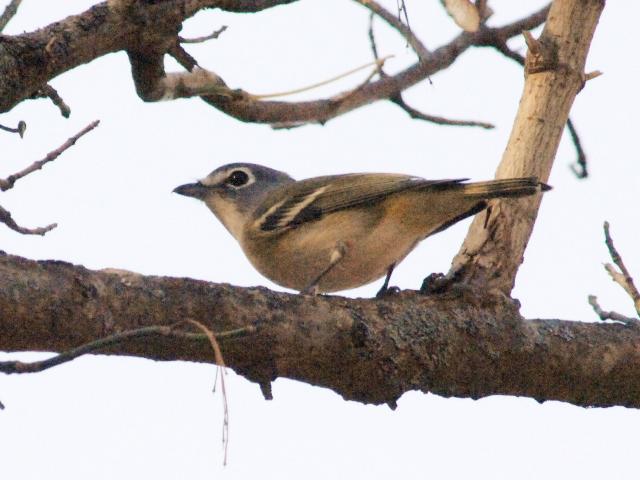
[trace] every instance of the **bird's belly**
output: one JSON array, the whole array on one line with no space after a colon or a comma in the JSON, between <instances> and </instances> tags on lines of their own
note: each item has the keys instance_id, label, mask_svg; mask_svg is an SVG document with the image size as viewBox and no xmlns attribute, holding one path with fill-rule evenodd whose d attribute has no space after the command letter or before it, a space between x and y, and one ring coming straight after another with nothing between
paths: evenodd
<instances>
[{"instance_id":1,"label":"bird's belly","mask_svg":"<svg viewBox=\"0 0 640 480\"><path fill-rule=\"evenodd\" d=\"M291 289L302 290L308 287L330 266L332 259L342 255L325 275L320 278L317 285L320 292L333 292L355 288L370 283L384 276L391 265L400 261L406 256L420 239L422 235L409 231L400 223L392 226L369 219L362 215L350 215L346 211L344 216L340 212L331 216L331 221L317 222L283 233L278 242L272 242L268 239L254 244L260 251L259 255L245 248L245 253L256 269L265 276L278 284Z\"/></svg>"}]
</instances>

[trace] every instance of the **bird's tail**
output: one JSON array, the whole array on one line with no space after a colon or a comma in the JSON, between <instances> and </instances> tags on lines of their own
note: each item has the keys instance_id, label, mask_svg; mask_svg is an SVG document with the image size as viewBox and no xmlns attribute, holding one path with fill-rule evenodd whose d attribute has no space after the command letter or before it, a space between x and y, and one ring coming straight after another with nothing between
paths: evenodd
<instances>
[{"instance_id":1,"label":"bird's tail","mask_svg":"<svg viewBox=\"0 0 640 480\"><path fill-rule=\"evenodd\" d=\"M487 199L509 197L518 197L531 195L537 192L551 190L550 186L539 181L537 177L524 177L520 178L502 179L462 184L463 190L466 196L471 197L476 197L479 199Z\"/></svg>"}]
</instances>

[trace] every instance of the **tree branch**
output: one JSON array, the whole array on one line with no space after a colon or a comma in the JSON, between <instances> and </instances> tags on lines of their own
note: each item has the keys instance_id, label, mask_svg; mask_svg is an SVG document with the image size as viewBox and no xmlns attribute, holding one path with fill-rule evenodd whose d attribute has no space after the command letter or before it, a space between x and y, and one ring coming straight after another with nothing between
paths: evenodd
<instances>
[{"instance_id":1,"label":"tree branch","mask_svg":"<svg viewBox=\"0 0 640 480\"><path fill-rule=\"evenodd\" d=\"M602 0L557 0L552 3L548 21L539 40L530 38L528 42L536 51L529 52L525 66L525 86L510 139L496 174L497 178L535 176L546 182L548 178L562 133L574 98L584 85L584 65L591 40L604 4ZM533 228L541 198L537 196L521 202L499 201L493 205L490 219L476 217L460 250L453 262L449 275L470 283L501 291L508 295L513 287L516 275Z\"/></svg>"},{"instance_id":2,"label":"tree branch","mask_svg":"<svg viewBox=\"0 0 640 480\"><path fill-rule=\"evenodd\" d=\"M202 43L212 39L217 39L228 27L224 25L208 35L194 38L188 38L178 37L178 41L183 44L187 44Z\"/></svg>"},{"instance_id":3,"label":"tree branch","mask_svg":"<svg viewBox=\"0 0 640 480\"><path fill-rule=\"evenodd\" d=\"M609 223L605 221L603 227L605 235L605 242L612 260L619 269L619 271L609 263L605 264L605 269L612 279L615 282L625 290L633 302L637 313L640 317L640 293L635 285L633 280L620 255L614 245L609 230Z\"/></svg>"},{"instance_id":4,"label":"tree branch","mask_svg":"<svg viewBox=\"0 0 640 480\"><path fill-rule=\"evenodd\" d=\"M12 217L11 213L7 210L0 206L0 223L4 223L7 227L21 234L26 235L44 235L51 230L57 227L57 224L55 223L50 224L44 227L28 228L18 225Z\"/></svg>"},{"instance_id":5,"label":"tree branch","mask_svg":"<svg viewBox=\"0 0 640 480\"><path fill-rule=\"evenodd\" d=\"M226 364L245 377L261 384L266 392L270 381L282 376L330 388L346 398L368 403L394 403L404 392L415 389L440 395L477 398L495 394L529 396L541 401L554 399L589 406L623 405L640 408L640 329L625 325L522 319L514 303L502 296L462 289L433 297L407 291L385 299L351 299L327 296L310 297L272 292L263 288L241 288L187 279L151 277L125 272L93 271L59 261L33 261L4 254L0 258L0 350L13 351L27 350L64 351L115 333L152 326L169 326L189 317L218 332L257 326L254 334L223 343L222 348ZM155 336L111 346L108 354L133 355L165 360L212 361L211 347L205 342L196 343L189 339Z\"/></svg>"},{"instance_id":6,"label":"tree branch","mask_svg":"<svg viewBox=\"0 0 640 480\"><path fill-rule=\"evenodd\" d=\"M5 8L3 12L0 16L0 32L2 32L10 20L15 16L22 1L23 0L11 0L9 4Z\"/></svg>"},{"instance_id":7,"label":"tree branch","mask_svg":"<svg viewBox=\"0 0 640 480\"><path fill-rule=\"evenodd\" d=\"M20 120L16 128L8 127L0 124L0 130L2 130L13 133L18 133L21 138L23 138L25 132L27 127L26 122Z\"/></svg>"},{"instance_id":8,"label":"tree branch","mask_svg":"<svg viewBox=\"0 0 640 480\"><path fill-rule=\"evenodd\" d=\"M395 15L390 12L373 0L354 0L369 10L384 21L395 30L399 32L415 52L420 61L425 61L430 57L431 53L420 40L412 31L407 24L403 23L399 14ZM404 12L406 17L406 9Z\"/></svg>"},{"instance_id":9,"label":"tree branch","mask_svg":"<svg viewBox=\"0 0 640 480\"><path fill-rule=\"evenodd\" d=\"M60 111L61 115L65 118L69 118L71 112L70 108L54 88L50 85L46 84L39 90L34 94L32 98L49 98L55 106L57 106Z\"/></svg>"},{"instance_id":10,"label":"tree branch","mask_svg":"<svg viewBox=\"0 0 640 480\"><path fill-rule=\"evenodd\" d=\"M43 159L34 162L23 170L11 175L5 179L0 179L0 191L5 191L13 188L16 181L42 168L45 164L54 160L66 150L72 146L84 135L95 128L99 125L99 120L96 120L68 139L62 145L48 153Z\"/></svg>"},{"instance_id":11,"label":"tree branch","mask_svg":"<svg viewBox=\"0 0 640 480\"><path fill-rule=\"evenodd\" d=\"M486 29L473 33L464 33L433 52L429 52L407 27L386 11L371 4L377 14L408 39L420 57L417 63L396 74L326 99L302 102L263 101L242 90L228 88L220 76L207 70L195 69L195 63L177 49L179 30L183 21L204 8L219 8L231 11L256 11L291 2L287 1L221 1L205 0L149 2L114 1L93 6L81 15L72 16L31 33L15 36L4 36L0 47L0 112L8 110L43 87L52 78L79 65L116 51L127 51L132 65L134 82L139 96L146 101L154 101L200 95L207 103L242 121L275 124L322 123L344 113L381 99L388 99L450 65L470 46L482 46ZM544 21L546 13L544 9L522 20L491 30L492 34L508 37L518 34L520 27L533 28ZM167 52L178 55L191 71L182 73L166 73L164 67L164 56Z\"/></svg>"},{"instance_id":12,"label":"tree branch","mask_svg":"<svg viewBox=\"0 0 640 480\"><path fill-rule=\"evenodd\" d=\"M480 127L486 129L492 129L496 127L493 124L486 122L467 120L456 120L424 113L417 110L407 104L401 95L395 97L390 100L404 110L411 118L426 121L440 125L455 126L461 126Z\"/></svg>"}]
</instances>

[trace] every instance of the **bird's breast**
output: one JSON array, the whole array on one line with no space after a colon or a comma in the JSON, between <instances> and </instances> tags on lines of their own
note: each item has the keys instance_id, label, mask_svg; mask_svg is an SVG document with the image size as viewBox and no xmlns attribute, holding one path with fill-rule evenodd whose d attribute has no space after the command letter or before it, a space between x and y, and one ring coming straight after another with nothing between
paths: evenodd
<instances>
[{"instance_id":1,"label":"bird's breast","mask_svg":"<svg viewBox=\"0 0 640 480\"><path fill-rule=\"evenodd\" d=\"M419 240L420 234L396 217L385 216L380 209L365 208L348 210L332 213L316 221L306 223L275 234L246 234L246 239L241 243L246 255L257 270L277 284L296 290L303 290L327 269L339 249L342 253L341 258L319 281L318 288L321 292L331 292L355 288L369 283L385 275L390 265L398 262L407 255Z\"/></svg>"}]
</instances>

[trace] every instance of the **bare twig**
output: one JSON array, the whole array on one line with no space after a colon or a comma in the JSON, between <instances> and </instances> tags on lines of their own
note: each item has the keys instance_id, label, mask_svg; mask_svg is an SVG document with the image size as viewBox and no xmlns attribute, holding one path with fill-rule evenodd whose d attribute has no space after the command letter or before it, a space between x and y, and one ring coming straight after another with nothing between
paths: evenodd
<instances>
[{"instance_id":1,"label":"bare twig","mask_svg":"<svg viewBox=\"0 0 640 480\"><path fill-rule=\"evenodd\" d=\"M374 13L402 35L415 52L421 62L427 61L431 54L431 53L411 30L408 25L406 25L400 20L400 15L396 16L394 15L379 4L373 0L354 0L358 3L362 5ZM399 13L403 10L406 16L406 9L399 8Z\"/></svg>"},{"instance_id":2,"label":"bare twig","mask_svg":"<svg viewBox=\"0 0 640 480\"><path fill-rule=\"evenodd\" d=\"M567 122L567 127L569 132L577 154L577 158L575 164L570 164L571 169L578 179L582 179L588 177L587 160L586 155L581 144L580 138L570 117Z\"/></svg>"},{"instance_id":3,"label":"bare twig","mask_svg":"<svg viewBox=\"0 0 640 480\"><path fill-rule=\"evenodd\" d=\"M371 10L369 18L368 36L370 43L370 45L374 59L376 62L380 59L379 55L373 27L375 14ZM378 67L378 73L381 78L387 75L380 64Z\"/></svg>"},{"instance_id":4,"label":"bare twig","mask_svg":"<svg viewBox=\"0 0 640 480\"><path fill-rule=\"evenodd\" d=\"M332 98L295 102L288 102L256 100L247 93L239 89L233 90L232 96L204 96L203 100L218 109L242 121L275 125L294 126L312 123L324 123L336 117L365 105L381 100L387 100L452 64L465 50L473 46L486 46L485 37L488 33L486 28L481 28L477 33L464 32L449 42L431 53L427 51L428 59L419 61L392 76L387 75L366 85L355 94L346 96L347 101L336 102L335 98L342 98L343 93ZM544 22L548 12L548 6L514 23L490 29L489 35L507 38L520 34L523 28L532 29ZM393 13L386 12L385 21L398 23ZM359 2L371 10L375 3L370 0L359 0Z\"/></svg>"},{"instance_id":5,"label":"bare twig","mask_svg":"<svg viewBox=\"0 0 640 480\"><path fill-rule=\"evenodd\" d=\"M488 5L488 1L486 0L476 0L475 3L476 8L478 12L482 22L484 22L488 19L492 12L489 6Z\"/></svg>"},{"instance_id":6,"label":"bare twig","mask_svg":"<svg viewBox=\"0 0 640 480\"><path fill-rule=\"evenodd\" d=\"M374 62L370 62L328 79L303 87L287 91L267 94L252 94L251 97L255 99L265 99L286 96L304 92L332 83L364 69L373 66L375 69L371 75L365 80L364 84L368 83L374 74L379 70L386 60L393 56L389 55L380 59L376 59ZM347 92L342 93L336 98L342 99L361 88L362 84L360 86Z\"/></svg>"},{"instance_id":7,"label":"bare twig","mask_svg":"<svg viewBox=\"0 0 640 480\"><path fill-rule=\"evenodd\" d=\"M10 212L0 206L0 223L4 223L7 227L19 233L27 235L39 235L43 236L44 234L58 226L56 223L53 223L44 227L30 228L32 229L19 226L13 219Z\"/></svg>"},{"instance_id":8,"label":"bare twig","mask_svg":"<svg viewBox=\"0 0 640 480\"><path fill-rule=\"evenodd\" d=\"M210 341L209 335L184 332L176 330L176 325L169 326L154 326L144 327L115 334L87 343L44 360L31 362L11 361L0 361L0 372L8 374L21 373L36 373L73 360L88 353L96 352L132 339L138 339L150 336L163 336L181 339ZM257 331L254 325L218 333L214 336L219 340L237 338Z\"/></svg>"},{"instance_id":9,"label":"bare twig","mask_svg":"<svg viewBox=\"0 0 640 480\"><path fill-rule=\"evenodd\" d=\"M224 377L226 370L225 364L220 347L215 334L207 327L198 321L191 319L186 319L185 322L192 324L203 332L209 341L214 352L215 361L218 366L218 370L216 376L216 382L219 377L221 387L223 403L223 421L222 438L224 453L224 457L223 464L227 464L229 438L229 422L228 399ZM214 392L215 390L215 381L214 383Z\"/></svg>"},{"instance_id":10,"label":"bare twig","mask_svg":"<svg viewBox=\"0 0 640 480\"><path fill-rule=\"evenodd\" d=\"M605 241L611 257L616 266L620 269L620 271L616 270L614 266L609 263L605 264L605 268L614 282L618 283L627 293L631 298L638 314L640 317L640 294L637 289L632 278L621 257L614 245L609 230L609 224L606 220L603 227L605 235Z\"/></svg>"},{"instance_id":11,"label":"bare twig","mask_svg":"<svg viewBox=\"0 0 640 480\"><path fill-rule=\"evenodd\" d=\"M401 95L397 95L396 97L390 99L390 101L402 108L406 112L408 113L411 118L422 120L441 125L456 126L463 126L480 127L486 129L492 129L496 127L493 124L485 122L461 120L454 120L427 114L421 112L406 104Z\"/></svg>"},{"instance_id":12,"label":"bare twig","mask_svg":"<svg viewBox=\"0 0 640 480\"><path fill-rule=\"evenodd\" d=\"M638 323L638 320L634 318L625 316L619 313L612 311L606 311L601 308L597 301L597 297L593 295L588 295L588 302L592 307L601 320L611 320L621 322L628 325L633 325Z\"/></svg>"},{"instance_id":13,"label":"bare twig","mask_svg":"<svg viewBox=\"0 0 640 480\"><path fill-rule=\"evenodd\" d=\"M409 21L408 13L405 2L404 0L397 0L397 15L398 21L402 22L402 18L404 15L404 22L406 25L410 33L411 29Z\"/></svg>"},{"instance_id":14,"label":"bare twig","mask_svg":"<svg viewBox=\"0 0 640 480\"><path fill-rule=\"evenodd\" d=\"M6 131L13 133L18 133L22 139L26 130L26 122L20 120L16 128L7 127L3 125L0 124L0 129Z\"/></svg>"},{"instance_id":15,"label":"bare twig","mask_svg":"<svg viewBox=\"0 0 640 480\"><path fill-rule=\"evenodd\" d=\"M197 67L198 67L198 63L195 58L186 51L178 41L169 49L168 53L181 65L188 71L191 72Z\"/></svg>"},{"instance_id":16,"label":"bare twig","mask_svg":"<svg viewBox=\"0 0 640 480\"><path fill-rule=\"evenodd\" d=\"M23 170L11 175L5 179L0 179L0 190L5 191L11 189L14 185L16 181L42 168L47 163L56 159L63 152L75 144L78 139L99 125L99 119L90 124L73 136L69 138L66 142L56 149L50 152L41 160L35 162Z\"/></svg>"},{"instance_id":17,"label":"bare twig","mask_svg":"<svg viewBox=\"0 0 640 480\"><path fill-rule=\"evenodd\" d=\"M202 43L212 39L216 39L228 28L225 24L222 27L212 33L208 35L189 39L184 37L178 36L178 41L181 43Z\"/></svg>"},{"instance_id":18,"label":"bare twig","mask_svg":"<svg viewBox=\"0 0 640 480\"><path fill-rule=\"evenodd\" d=\"M584 81L586 82L594 79L604 74L603 73L603 72L596 70L597 71L592 71L584 75Z\"/></svg>"},{"instance_id":19,"label":"bare twig","mask_svg":"<svg viewBox=\"0 0 640 480\"><path fill-rule=\"evenodd\" d=\"M423 113L409 106L403 99L402 94L399 93L389 100L399 106L409 114L411 118L418 119L441 125L460 126L475 126L487 129L496 128L492 124L484 122L455 120L447 119L443 117L435 116ZM370 46L375 60L378 61L379 57L373 26L374 13L371 12L369 24L368 35L370 42ZM387 76L383 69L383 65L379 63L378 73L381 78Z\"/></svg>"},{"instance_id":20,"label":"bare twig","mask_svg":"<svg viewBox=\"0 0 640 480\"><path fill-rule=\"evenodd\" d=\"M9 4L5 8L5 9L0 17L0 32L2 32L8 23L15 15L22 1L23 0L11 0Z\"/></svg>"},{"instance_id":21,"label":"bare twig","mask_svg":"<svg viewBox=\"0 0 640 480\"><path fill-rule=\"evenodd\" d=\"M525 57L521 54L509 48L506 42L503 38L493 38L489 45L493 47L505 56L513 60L522 66L524 66L525 61Z\"/></svg>"},{"instance_id":22,"label":"bare twig","mask_svg":"<svg viewBox=\"0 0 640 480\"><path fill-rule=\"evenodd\" d=\"M34 96L34 98L49 98L59 109L63 117L69 118L71 112L70 108L60 96L56 90L49 84L45 84L42 88L38 90Z\"/></svg>"}]
</instances>

